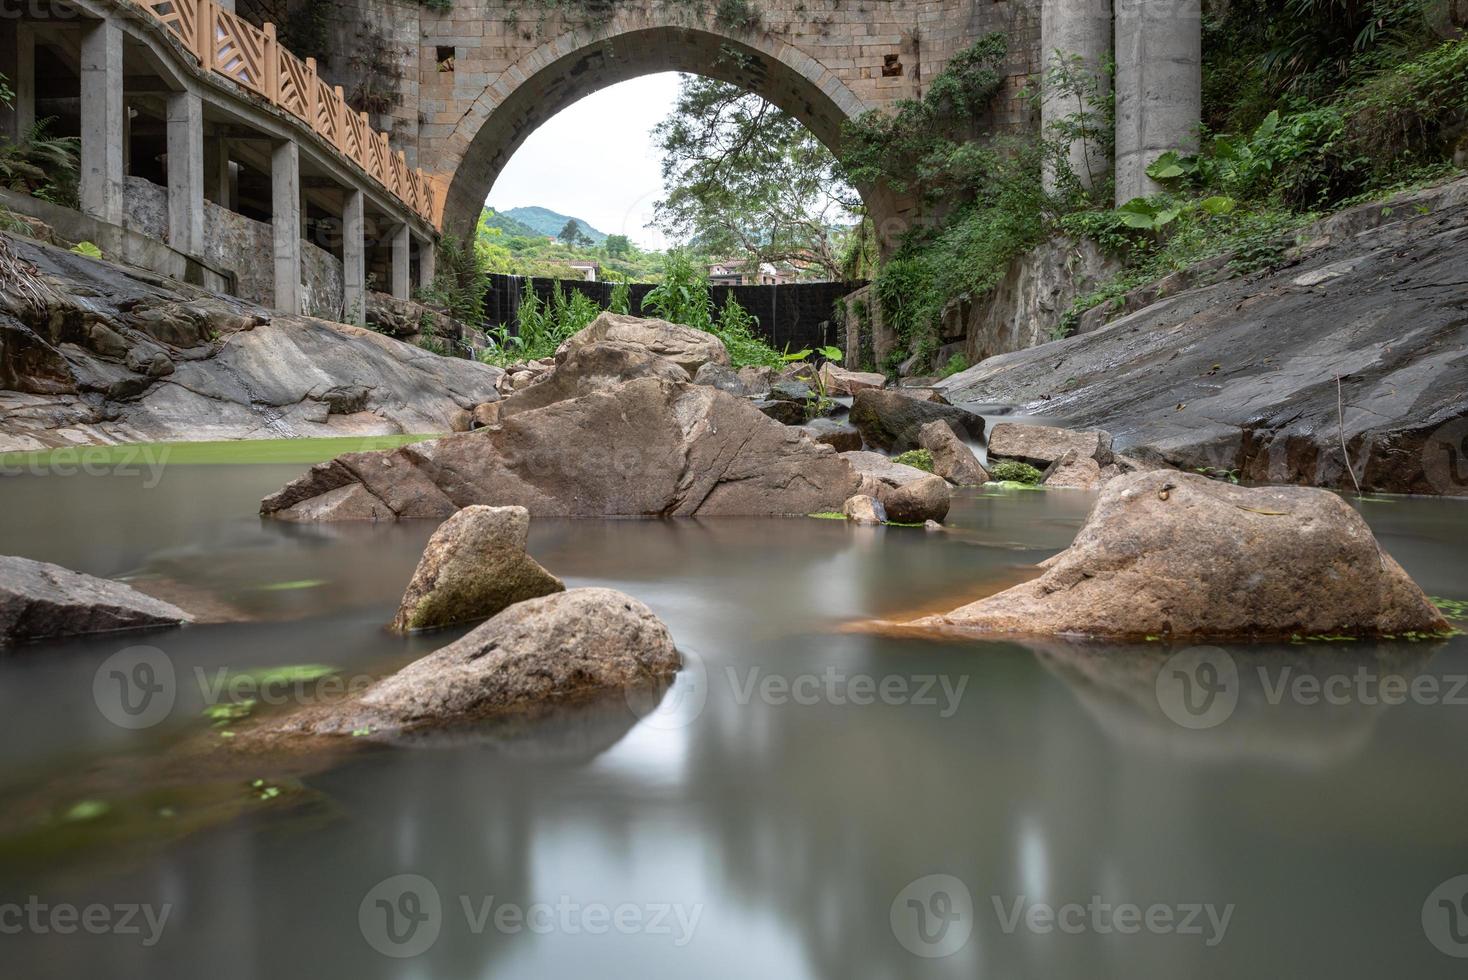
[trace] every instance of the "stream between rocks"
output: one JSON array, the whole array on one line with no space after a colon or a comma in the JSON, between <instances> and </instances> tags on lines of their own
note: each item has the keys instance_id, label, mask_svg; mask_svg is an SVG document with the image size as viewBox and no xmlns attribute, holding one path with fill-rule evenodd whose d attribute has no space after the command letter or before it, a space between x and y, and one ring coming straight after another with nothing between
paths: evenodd
<instances>
[{"instance_id":1,"label":"stream between rocks","mask_svg":"<svg viewBox=\"0 0 1468 980\"><path fill-rule=\"evenodd\" d=\"M1269 962L1277 976L1458 977L1461 965L1423 925L1424 906L1468 866L1468 640L1206 648L971 640L943 642L860 632L852 624L946 609L1033 575L1028 567L1068 545L1095 495L1077 491L956 490L946 532L809 519L532 520L529 553L570 586L610 586L643 600L669 627L688 664L664 697L615 697L425 745L370 746L297 781L262 759L258 778L210 788L133 786L92 793L106 773L143 771L185 738L228 731L201 717L215 673L296 664L330 664L346 679L385 672L448 643L465 629L403 638L385 630L435 522L306 526L258 519L258 500L304 471L302 466L172 466L158 473L0 478L5 552L146 586L158 582L229 622L16 647L0 655L0 809L77 780L77 808L46 819L24 848L0 845L0 949L10 976L405 977L1245 977ZM1429 595L1467 599L1468 501L1382 497L1357 503L1379 540ZM111 699L106 664L139 646L172 677L172 707L141 727ZM29 906L133 908L137 931L98 934L37 911L44 928L8 929ZM178 831L223 794L232 818ZM1169 910L1129 933L1113 907ZM1057 925L1032 909L1077 907Z\"/></svg>"}]
</instances>

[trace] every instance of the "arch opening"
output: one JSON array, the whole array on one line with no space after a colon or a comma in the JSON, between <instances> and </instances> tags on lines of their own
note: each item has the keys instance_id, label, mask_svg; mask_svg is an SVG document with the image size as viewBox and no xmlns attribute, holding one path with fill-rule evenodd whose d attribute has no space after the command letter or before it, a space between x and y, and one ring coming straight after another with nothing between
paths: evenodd
<instances>
[{"instance_id":1,"label":"arch opening","mask_svg":"<svg viewBox=\"0 0 1468 980\"><path fill-rule=\"evenodd\" d=\"M489 83L457 125L449 145L462 148L447 187L443 228L449 234L467 238L495 181L512 156L538 127L580 99L613 85L639 77L669 71L698 75L734 84L769 101L799 121L833 152L839 152L843 122L867 110L866 104L812 59L784 45L767 51L748 43L707 31L679 26L655 26L624 30L570 44L564 39L542 47ZM877 202L859 189L870 208Z\"/></svg>"}]
</instances>

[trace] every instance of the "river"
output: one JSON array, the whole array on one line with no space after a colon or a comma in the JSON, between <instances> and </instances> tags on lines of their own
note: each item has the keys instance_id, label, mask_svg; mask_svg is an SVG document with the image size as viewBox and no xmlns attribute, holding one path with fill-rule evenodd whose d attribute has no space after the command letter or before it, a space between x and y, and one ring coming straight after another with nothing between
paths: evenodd
<instances>
[{"instance_id":1,"label":"river","mask_svg":"<svg viewBox=\"0 0 1468 980\"><path fill-rule=\"evenodd\" d=\"M1221 650L1239 678L1235 703L1201 723L1179 714L1156 682L1169 647L915 640L854 630L852 623L950 607L1009 582L1071 540L1093 499L1083 492L958 491L948 531L853 528L834 520L533 521L530 552L571 586L610 585L644 600L668 625L690 664L660 704L616 699L447 744L369 747L303 780L304 793L271 798L272 764L262 759L259 787L236 781L237 817L176 834L193 804L187 791L150 797L158 829L138 831L137 802L101 797L49 822L64 846L0 850L0 946L7 976L412 978L687 977L1461 977L1468 932L1434 935L1423 923L1441 885L1468 871L1467 643L1325 643ZM303 470L301 466L173 465L156 472L0 478L4 551L106 576L168 581L221 604L237 622L22 647L0 655L0 801L11 807L41 788L91 787L123 758L163 759L181 739L211 729L199 713L216 670L324 663L351 677L405 663L459 634L403 639L384 631L433 525L307 527L260 521L257 500ZM1358 504L1382 542L1430 595L1467 599L1468 501L1387 498ZM161 650L176 680L174 708L146 729L116 725L94 681L107 659L134 645ZM1383 675L1418 680L1406 697L1381 698ZM55 910L93 908L97 935Z\"/></svg>"}]
</instances>

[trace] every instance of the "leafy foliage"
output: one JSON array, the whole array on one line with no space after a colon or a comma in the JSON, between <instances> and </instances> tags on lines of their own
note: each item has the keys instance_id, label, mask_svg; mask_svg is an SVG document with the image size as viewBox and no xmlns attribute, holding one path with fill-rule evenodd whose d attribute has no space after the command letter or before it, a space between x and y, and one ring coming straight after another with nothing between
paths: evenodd
<instances>
[{"instance_id":1,"label":"leafy foliage","mask_svg":"<svg viewBox=\"0 0 1468 980\"><path fill-rule=\"evenodd\" d=\"M933 460L931 452L925 449L916 449L907 451L893 457L893 462L923 470L929 473L933 472Z\"/></svg>"},{"instance_id":2,"label":"leafy foliage","mask_svg":"<svg viewBox=\"0 0 1468 980\"><path fill-rule=\"evenodd\" d=\"M67 207L77 208L80 141L74 137L58 137L51 134L52 118L37 120L29 131L18 141L0 141L0 185Z\"/></svg>"},{"instance_id":3,"label":"leafy foliage","mask_svg":"<svg viewBox=\"0 0 1468 980\"><path fill-rule=\"evenodd\" d=\"M998 481L1034 485L1039 484L1043 476L1040 470L1029 464L1014 460L992 461L988 469L992 479Z\"/></svg>"},{"instance_id":4,"label":"leafy foliage","mask_svg":"<svg viewBox=\"0 0 1468 980\"><path fill-rule=\"evenodd\" d=\"M700 76L684 76L675 110L653 131L662 155L662 175L668 194L655 205L656 223L670 236L709 254L742 256L749 264L780 263L828 279L840 278L843 229L861 205L832 153L796 119L740 86Z\"/></svg>"}]
</instances>

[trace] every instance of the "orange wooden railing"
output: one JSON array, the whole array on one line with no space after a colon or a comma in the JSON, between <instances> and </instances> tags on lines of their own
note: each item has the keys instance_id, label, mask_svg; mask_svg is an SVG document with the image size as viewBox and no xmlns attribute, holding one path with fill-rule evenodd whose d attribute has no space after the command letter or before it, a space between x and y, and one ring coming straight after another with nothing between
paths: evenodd
<instances>
[{"instance_id":1,"label":"orange wooden railing","mask_svg":"<svg viewBox=\"0 0 1468 980\"><path fill-rule=\"evenodd\" d=\"M421 170L409 168L403 153L391 149L386 136L371 129L365 113L355 112L346 104L341 86L332 87L318 77L314 59L301 60L279 44L273 23L258 28L210 0L132 0L166 28L207 69L225 77L306 122L320 139L336 148L413 211L437 228L441 217L441 204L433 180Z\"/></svg>"}]
</instances>

